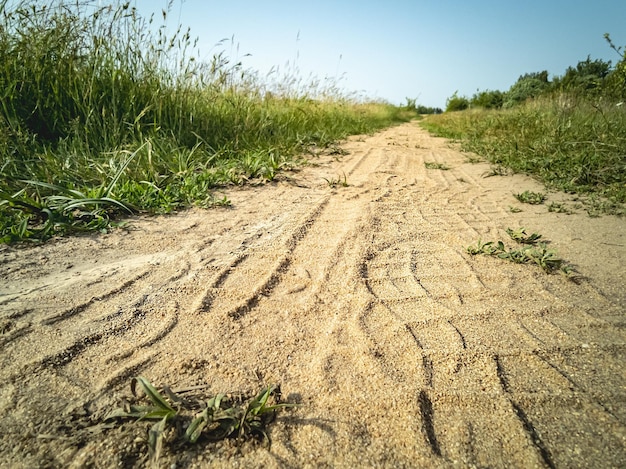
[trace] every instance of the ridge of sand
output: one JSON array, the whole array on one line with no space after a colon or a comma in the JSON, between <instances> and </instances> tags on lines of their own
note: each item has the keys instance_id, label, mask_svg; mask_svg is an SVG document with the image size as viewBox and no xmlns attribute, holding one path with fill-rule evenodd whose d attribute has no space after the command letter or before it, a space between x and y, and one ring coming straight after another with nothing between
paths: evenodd
<instances>
[{"instance_id":1,"label":"ridge of sand","mask_svg":"<svg viewBox=\"0 0 626 469\"><path fill-rule=\"evenodd\" d=\"M347 156L323 156L313 165L269 185L228 190L232 209L192 210L169 216L133 218L130 230L56 240L40 247L0 247L0 411L0 467L143 466L144 444L118 429L89 431L89 427L127 395L131 376L143 375L156 384L180 388L205 384L212 393L235 389L252 393L268 382L280 383L283 395L303 405L280 416L270 430L273 447L231 451L201 447L163 455L162 467L626 467L626 262L626 220L608 216L590 220L586 214L549 213L545 206L520 205L512 193L543 188L527 176L483 177L489 166L471 163L443 139L432 137L413 122L369 136L352 137L344 146ZM561 256L574 264L585 278L580 284L531 266L466 254L465 247L479 240L505 239L508 227L542 233ZM345 176L349 186L331 188L327 181ZM444 163L450 170L426 169L424 162ZM567 198L562 194L549 194L552 200ZM510 205L524 209L511 214Z\"/></svg>"}]
</instances>

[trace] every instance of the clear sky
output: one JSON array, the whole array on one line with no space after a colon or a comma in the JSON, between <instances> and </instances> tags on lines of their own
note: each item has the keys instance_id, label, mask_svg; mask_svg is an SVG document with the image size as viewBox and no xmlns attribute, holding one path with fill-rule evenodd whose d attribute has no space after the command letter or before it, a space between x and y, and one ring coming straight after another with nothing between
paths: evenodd
<instances>
[{"instance_id":1,"label":"clear sky","mask_svg":"<svg viewBox=\"0 0 626 469\"><path fill-rule=\"evenodd\" d=\"M360 0L264 0L173 0L167 27L180 23L191 28L192 37L199 37L199 51L208 59L220 49L264 75L273 67L297 66L302 76L341 77L342 88L399 104L405 103L408 96L427 106L444 107L446 99L456 91L469 97L479 89L506 90L524 73L548 70L551 76L563 74L567 68L587 58L619 61L619 56L607 46L602 34L609 32L616 45L626 45L626 0ZM167 6L167 0L134 0L138 10L144 17ZM220 48L215 46L224 37L230 40Z\"/></svg>"}]
</instances>

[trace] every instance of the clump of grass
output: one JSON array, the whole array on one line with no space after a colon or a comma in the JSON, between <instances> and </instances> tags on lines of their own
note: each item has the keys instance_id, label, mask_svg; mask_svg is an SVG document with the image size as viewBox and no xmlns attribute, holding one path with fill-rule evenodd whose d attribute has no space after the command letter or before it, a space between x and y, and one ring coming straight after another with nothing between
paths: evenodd
<instances>
[{"instance_id":1,"label":"clump of grass","mask_svg":"<svg viewBox=\"0 0 626 469\"><path fill-rule=\"evenodd\" d=\"M492 165L489 171L482 175L486 178L488 177L501 176L507 176L511 174L511 171L507 168L501 165Z\"/></svg>"},{"instance_id":2,"label":"clump of grass","mask_svg":"<svg viewBox=\"0 0 626 469\"><path fill-rule=\"evenodd\" d=\"M507 227L506 231L510 238L520 244L524 244L531 245L537 244L538 240L543 236L537 233L527 234L525 228L514 229L508 228Z\"/></svg>"},{"instance_id":3,"label":"clump of grass","mask_svg":"<svg viewBox=\"0 0 626 469\"><path fill-rule=\"evenodd\" d=\"M137 390L138 385L144 395L145 404L133 404L127 403L124 407L115 409L105 416L105 421L130 419L143 420L157 420L148 431L148 447L151 461L153 465L157 464L164 447L165 434L169 427L175 429L174 439L180 443L195 443L202 438L213 441L231 438L242 440L253 438L269 445L270 441L266 431L267 426L274 418L276 412L296 405L280 402L280 392L278 386L274 385L264 388L252 398L238 401L220 393L203 402L185 397L184 399L167 388L164 388L168 397L164 397L145 377L135 377L131 382L131 393L140 402L141 397Z\"/></svg>"},{"instance_id":4,"label":"clump of grass","mask_svg":"<svg viewBox=\"0 0 626 469\"><path fill-rule=\"evenodd\" d=\"M451 169L450 168L444 164L440 163L430 162L425 162L425 167L428 169L447 170Z\"/></svg>"},{"instance_id":5,"label":"clump of grass","mask_svg":"<svg viewBox=\"0 0 626 469\"><path fill-rule=\"evenodd\" d=\"M347 177L345 173L343 173L343 177L338 176L337 178L322 178L325 180L329 187L334 188L336 188L340 186L343 187L347 187L350 185L347 181Z\"/></svg>"},{"instance_id":6,"label":"clump of grass","mask_svg":"<svg viewBox=\"0 0 626 469\"><path fill-rule=\"evenodd\" d=\"M512 262L522 264L535 264L539 266L547 273L559 272L566 275L570 279L575 280L575 270L569 263L558 257L555 251L548 249L547 244L539 241L542 235L536 233L528 234L524 228L514 229L508 228L507 233L511 239L517 242L522 247L514 248L507 247L503 241L491 241L483 243L480 239L476 245L467 246L467 252L472 255L479 255L479 254L492 256Z\"/></svg>"},{"instance_id":7,"label":"clump of grass","mask_svg":"<svg viewBox=\"0 0 626 469\"><path fill-rule=\"evenodd\" d=\"M345 149L338 145L333 144L329 146L328 153L329 155L340 156L344 156L349 154L349 152Z\"/></svg>"},{"instance_id":8,"label":"clump of grass","mask_svg":"<svg viewBox=\"0 0 626 469\"><path fill-rule=\"evenodd\" d=\"M548 211L558 213L573 214L574 212L573 210L569 208L565 205L561 203L553 202L551 202L548 206Z\"/></svg>"},{"instance_id":9,"label":"clump of grass","mask_svg":"<svg viewBox=\"0 0 626 469\"><path fill-rule=\"evenodd\" d=\"M523 203L534 205L542 204L546 199L546 194L538 192L533 192L527 190L521 193L514 194L514 197L519 201Z\"/></svg>"},{"instance_id":10,"label":"clump of grass","mask_svg":"<svg viewBox=\"0 0 626 469\"><path fill-rule=\"evenodd\" d=\"M609 213L620 216L626 214L626 206L597 196L591 195L590 197L581 200L582 205L590 217L595 218L605 213Z\"/></svg>"},{"instance_id":11,"label":"clump of grass","mask_svg":"<svg viewBox=\"0 0 626 469\"><path fill-rule=\"evenodd\" d=\"M495 165L501 165L516 173L527 173L536 177L549 187L564 191L604 198L608 202L600 208L605 213L623 214L623 207L626 202L626 172L624 164L624 149L626 145L626 106L601 97L594 98L568 97L568 106L563 106L558 96L546 97L506 110L471 110L430 116L421 122L422 126L438 135L461 141L463 150L479 154Z\"/></svg>"},{"instance_id":12,"label":"clump of grass","mask_svg":"<svg viewBox=\"0 0 626 469\"><path fill-rule=\"evenodd\" d=\"M190 31L178 26L172 34L168 11L163 12L163 25L156 25L154 18L143 18L130 3L112 2L103 6L70 0L0 2L0 81L3 93L0 123L0 242L30 239L43 239L77 230L107 229L115 217L130 210L134 212L165 213L194 205L207 207L215 205L214 191L227 185L272 181L282 172L291 170L311 147L332 148L333 144L351 134L368 133L410 118L403 109L380 102L366 102L340 90L336 84L313 80L307 84L293 77L260 77L220 51L207 62L201 61ZM63 205L61 197L82 201L82 205Z\"/></svg>"}]
</instances>

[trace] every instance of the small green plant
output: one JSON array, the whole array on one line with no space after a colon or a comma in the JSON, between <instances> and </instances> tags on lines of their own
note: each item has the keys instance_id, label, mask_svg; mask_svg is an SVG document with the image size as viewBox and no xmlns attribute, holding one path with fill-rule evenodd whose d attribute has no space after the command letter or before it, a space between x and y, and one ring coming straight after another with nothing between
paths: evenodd
<instances>
[{"instance_id":1,"label":"small green plant","mask_svg":"<svg viewBox=\"0 0 626 469\"><path fill-rule=\"evenodd\" d=\"M270 397L276 390L277 386L269 386L259 392L256 397L246 404L240 406L229 404L224 394L219 394L207 401L205 409L196 417L191 422L185 434L185 439L194 444L204 431L209 439L221 439L232 436L241 438L247 435L260 436L263 441L270 442L265 430L269 417L273 415L276 410L295 406L287 403L268 404Z\"/></svg>"},{"instance_id":2,"label":"small green plant","mask_svg":"<svg viewBox=\"0 0 626 469\"><path fill-rule=\"evenodd\" d=\"M594 218L598 217L603 214L610 214L618 216L623 216L626 212L626 208L624 204L619 204L603 198L592 195L587 199L583 201L583 205L589 216L589 217Z\"/></svg>"},{"instance_id":3,"label":"small green plant","mask_svg":"<svg viewBox=\"0 0 626 469\"><path fill-rule=\"evenodd\" d=\"M519 248L508 248L503 241L491 241L484 243L480 240L475 245L467 246L467 252L471 255L487 255L508 260L515 263L524 264L529 263L538 265L547 273L559 272L565 275L572 280L576 280L574 268L562 259L558 257L555 251L548 249L547 244L538 242L542 235L535 233L528 235L525 229L521 228L515 230L508 228L507 232L512 239L523 246Z\"/></svg>"},{"instance_id":4,"label":"small green plant","mask_svg":"<svg viewBox=\"0 0 626 469\"><path fill-rule=\"evenodd\" d=\"M214 195L215 194L210 194L210 196L206 198L204 202L198 205L204 208L219 207L231 207L232 203L230 199L226 196L219 198Z\"/></svg>"},{"instance_id":5,"label":"small green plant","mask_svg":"<svg viewBox=\"0 0 626 469\"><path fill-rule=\"evenodd\" d=\"M486 178L488 177L499 176L507 176L511 174L511 171L505 167L501 165L491 165L490 170L482 175Z\"/></svg>"},{"instance_id":6,"label":"small green plant","mask_svg":"<svg viewBox=\"0 0 626 469\"><path fill-rule=\"evenodd\" d=\"M475 164L483 162L485 160L481 157L476 155L470 154L471 155L466 155L466 161L471 164Z\"/></svg>"},{"instance_id":7,"label":"small green plant","mask_svg":"<svg viewBox=\"0 0 626 469\"><path fill-rule=\"evenodd\" d=\"M509 206L509 211L512 213L519 213L523 211L521 208L513 206Z\"/></svg>"},{"instance_id":8,"label":"small green plant","mask_svg":"<svg viewBox=\"0 0 626 469\"><path fill-rule=\"evenodd\" d=\"M156 464L163 450L165 432L169 427L177 430L176 439L183 442L196 443L202 436L210 441L214 441L232 437L239 439L255 438L269 445L270 441L266 431L267 426L273 419L276 412L289 407L295 407L296 404L280 403L280 391L278 385L271 385L264 388L251 399L236 400L223 394L219 394L206 400L204 404L198 399L182 398L167 388L163 388L169 399L167 399L144 377L135 377L131 382L131 394L138 400L143 398L149 400L148 404L127 404L123 407L115 409L105 416L105 421L133 418L138 421L147 420L158 420L148 431L148 444L151 463ZM141 396L137 391L137 384L145 396ZM197 414L197 409L203 407L202 411ZM181 434L183 428L187 429Z\"/></svg>"},{"instance_id":9,"label":"small green plant","mask_svg":"<svg viewBox=\"0 0 626 469\"><path fill-rule=\"evenodd\" d=\"M519 202L535 205L542 204L546 199L546 194L539 192L534 192L527 190L521 193L515 194L513 195Z\"/></svg>"},{"instance_id":10,"label":"small green plant","mask_svg":"<svg viewBox=\"0 0 626 469\"><path fill-rule=\"evenodd\" d=\"M349 185L347 181L347 177L345 173L343 173L343 177L338 176L337 178L323 178L327 183L329 187L334 188L338 187L339 186L344 187L348 187Z\"/></svg>"},{"instance_id":11,"label":"small green plant","mask_svg":"<svg viewBox=\"0 0 626 469\"><path fill-rule=\"evenodd\" d=\"M451 169L450 168L444 164L440 163L432 162L425 162L425 167L428 169L447 170Z\"/></svg>"},{"instance_id":12,"label":"small green plant","mask_svg":"<svg viewBox=\"0 0 626 469\"><path fill-rule=\"evenodd\" d=\"M571 214L575 213L571 209L565 206L564 204L555 202L551 202L548 206L548 211L551 212L560 213Z\"/></svg>"},{"instance_id":13,"label":"small green plant","mask_svg":"<svg viewBox=\"0 0 626 469\"><path fill-rule=\"evenodd\" d=\"M537 244L538 240L542 237L542 235L535 233L528 235L524 228L519 228L515 230L507 227L506 231L509 236L515 241L520 244L530 244L532 245Z\"/></svg>"},{"instance_id":14,"label":"small green plant","mask_svg":"<svg viewBox=\"0 0 626 469\"><path fill-rule=\"evenodd\" d=\"M333 144L329 146L328 154L330 155L339 156L345 156L349 154L347 150L336 144Z\"/></svg>"},{"instance_id":15,"label":"small green plant","mask_svg":"<svg viewBox=\"0 0 626 469\"><path fill-rule=\"evenodd\" d=\"M105 421L120 418L134 418L138 420L151 419L159 420L148 430L148 443L151 460L156 463L158 460L162 451L163 443L163 435L167 427L169 421L176 417L178 413L174 408L169 405L165 399L151 383L146 379L142 377L136 377L131 382L131 391L133 396L137 397L136 387L138 383L150 402L150 405L129 405L124 408L119 408L112 411L105 417Z\"/></svg>"}]
</instances>

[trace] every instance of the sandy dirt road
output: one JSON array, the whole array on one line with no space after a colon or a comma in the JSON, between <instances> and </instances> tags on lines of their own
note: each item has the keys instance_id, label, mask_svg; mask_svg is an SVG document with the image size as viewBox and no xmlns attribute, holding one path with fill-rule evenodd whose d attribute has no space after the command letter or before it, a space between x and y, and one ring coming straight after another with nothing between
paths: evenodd
<instances>
[{"instance_id":1,"label":"sandy dirt road","mask_svg":"<svg viewBox=\"0 0 626 469\"><path fill-rule=\"evenodd\" d=\"M0 467L144 467L146 450L142 425L104 429L97 425L108 411L119 406L133 376L142 375L155 384L178 389L204 385L207 392L257 392L264 384L280 382L283 398L302 406L282 413L269 429L272 448L207 445L167 453L161 457L161 467L626 467L626 220L609 216L593 219L584 214L549 213L545 205L520 205L512 193L543 188L527 176L484 177L489 165L471 163L445 140L432 137L413 122L371 136L353 137L342 146L348 154L323 156L301 171L288 173L278 183L227 191L233 208L189 211L171 216L132 219L129 230L60 240L29 248L0 247ZM573 263L585 278L577 284L560 275L548 275L539 268L466 253L465 248L479 240L508 240L505 229L521 227L543 234L560 256ZM425 162L445 164L449 170L426 169ZM331 187L326 180L345 180L350 185ZM549 194L549 201L567 200L564 194Z\"/></svg>"}]
</instances>

